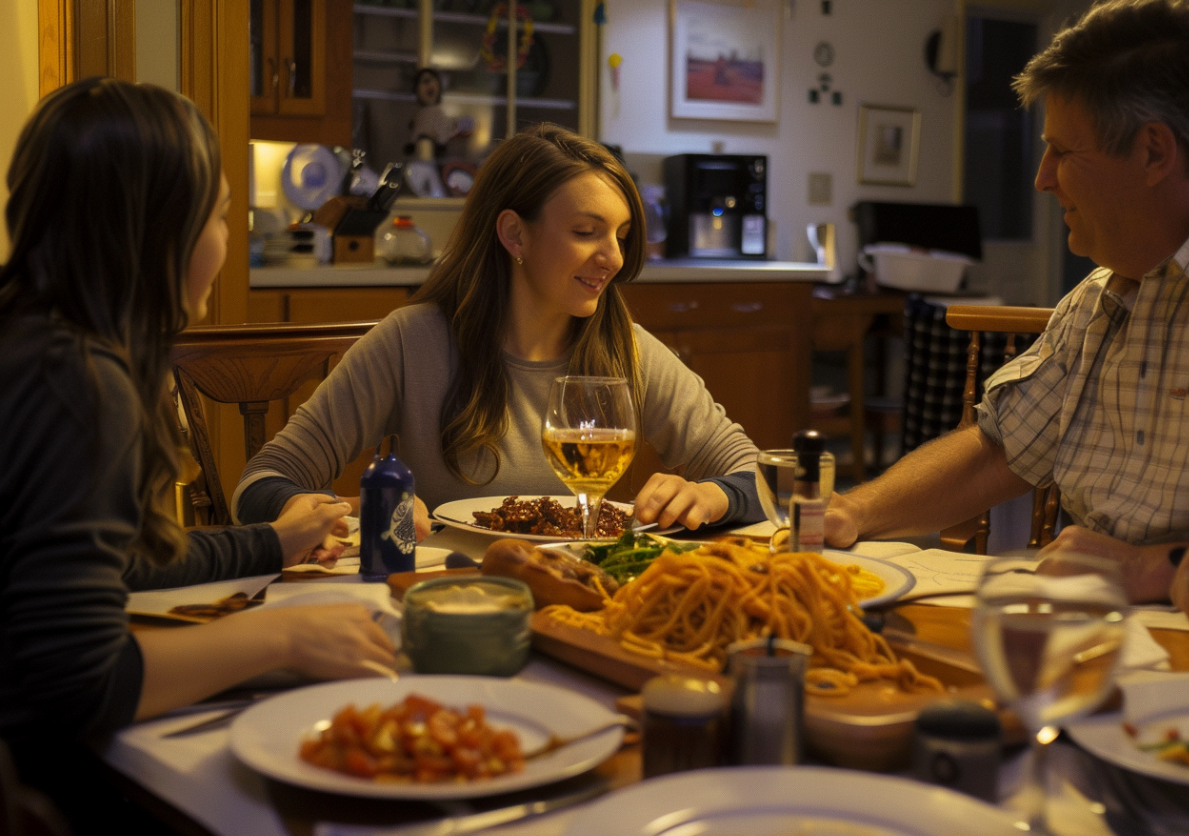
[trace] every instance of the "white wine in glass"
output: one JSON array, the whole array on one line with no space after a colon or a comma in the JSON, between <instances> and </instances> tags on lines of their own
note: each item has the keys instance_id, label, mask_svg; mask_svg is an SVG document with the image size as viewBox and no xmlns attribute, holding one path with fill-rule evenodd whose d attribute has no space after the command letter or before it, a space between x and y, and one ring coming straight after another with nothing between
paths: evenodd
<instances>
[{"instance_id":1,"label":"white wine in glass","mask_svg":"<svg viewBox=\"0 0 1189 836\"><path fill-rule=\"evenodd\" d=\"M989 560L979 582L971 626L974 646L987 681L1030 733L1032 760L1030 773L1016 804L1027 815L1030 832L1046 834L1044 761L1048 743L1055 739L1059 724L1086 715L1098 707L1110 692L1123 647L1127 604L1118 562L1074 552L1059 552L1046 557L1039 567L1032 561L1013 557Z\"/></svg>"},{"instance_id":2,"label":"white wine in glass","mask_svg":"<svg viewBox=\"0 0 1189 836\"><path fill-rule=\"evenodd\" d=\"M626 379L611 377L565 376L554 379L542 429L542 445L553 470L579 501L585 539L598 537L597 524L603 497L627 469L633 458L636 447L636 416Z\"/></svg>"}]
</instances>

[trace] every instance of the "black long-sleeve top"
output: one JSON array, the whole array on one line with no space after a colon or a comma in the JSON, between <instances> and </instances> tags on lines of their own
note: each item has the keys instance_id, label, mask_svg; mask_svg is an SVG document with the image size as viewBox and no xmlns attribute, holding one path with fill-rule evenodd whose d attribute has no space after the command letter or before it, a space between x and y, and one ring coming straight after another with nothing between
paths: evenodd
<instances>
[{"instance_id":1,"label":"black long-sleeve top","mask_svg":"<svg viewBox=\"0 0 1189 836\"><path fill-rule=\"evenodd\" d=\"M131 556L128 548L141 523L142 511L136 488L142 464L142 421L127 364L116 354L42 317L0 323L0 737L16 740L45 735L68 740L98 739L132 721L140 696L144 666L137 642L130 635L124 607L130 589L163 588L281 571L280 540L266 525L190 533L185 556L163 567Z\"/></svg>"}]
</instances>

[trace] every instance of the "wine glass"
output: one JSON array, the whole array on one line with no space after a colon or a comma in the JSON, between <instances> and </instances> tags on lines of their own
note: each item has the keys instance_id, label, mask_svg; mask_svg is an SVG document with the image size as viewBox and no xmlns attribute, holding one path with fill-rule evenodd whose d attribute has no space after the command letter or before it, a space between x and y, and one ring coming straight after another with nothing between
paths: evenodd
<instances>
[{"instance_id":1,"label":"wine glass","mask_svg":"<svg viewBox=\"0 0 1189 836\"><path fill-rule=\"evenodd\" d=\"M623 474L633 458L636 446L636 414L626 379L614 377L564 376L556 378L552 384L542 430L542 441L546 456L558 477L577 496L585 539L597 539L597 523L604 495Z\"/></svg>"},{"instance_id":2,"label":"wine glass","mask_svg":"<svg viewBox=\"0 0 1189 836\"><path fill-rule=\"evenodd\" d=\"M1030 765L1022 790L1008 803L1024 812L1031 833L1047 833L1045 818L1045 758L1048 744L1057 737L1059 724L1086 715L1098 707L1110 692L1123 647L1127 604L1119 563L1109 559L1068 551L1047 555L1039 566L1032 560L1006 557L993 559L986 563L977 588L976 605L972 614L972 640L984 674L1000 699L1011 708L1029 733L1031 750Z\"/></svg>"},{"instance_id":3,"label":"wine glass","mask_svg":"<svg viewBox=\"0 0 1189 836\"><path fill-rule=\"evenodd\" d=\"M793 500L797 471L797 452L792 449L772 449L760 451L756 459L757 491L763 508L768 519L777 528L769 540L770 553L789 550L790 504ZM828 454L823 453L823 465L820 469L820 499L827 504L834 488L834 470L831 459L827 459Z\"/></svg>"}]
</instances>

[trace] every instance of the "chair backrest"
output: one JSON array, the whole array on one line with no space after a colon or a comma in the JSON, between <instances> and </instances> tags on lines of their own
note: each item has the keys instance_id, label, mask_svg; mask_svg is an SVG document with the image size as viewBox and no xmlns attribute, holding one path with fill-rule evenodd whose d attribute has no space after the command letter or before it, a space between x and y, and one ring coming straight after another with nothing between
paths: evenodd
<instances>
[{"instance_id":1,"label":"chair backrest","mask_svg":"<svg viewBox=\"0 0 1189 836\"><path fill-rule=\"evenodd\" d=\"M1041 334L1047 325L1054 309L1009 306L953 305L946 310L946 322L951 328L970 332L970 342L968 347L962 416L959 429L976 423L975 407L982 395L978 374L983 332L1004 333L1008 335L1004 355L1004 363L1017 355L1016 334ZM1034 490L1029 547L1046 546L1053 538L1060 498L1057 486ZM973 539L976 553L985 555L990 528L990 509L977 518L942 532L942 545L960 551Z\"/></svg>"},{"instance_id":2,"label":"chair backrest","mask_svg":"<svg viewBox=\"0 0 1189 836\"><path fill-rule=\"evenodd\" d=\"M302 324L285 323L195 327L186 330L178 338L170 355L179 399L186 421L190 449L202 472L190 486L196 524L230 524L231 517L220 479L201 395L217 403L238 404L244 421L245 458L250 459L266 442L265 418L272 403L289 399L308 382L322 380L345 351L377 323L373 322Z\"/></svg>"}]
</instances>

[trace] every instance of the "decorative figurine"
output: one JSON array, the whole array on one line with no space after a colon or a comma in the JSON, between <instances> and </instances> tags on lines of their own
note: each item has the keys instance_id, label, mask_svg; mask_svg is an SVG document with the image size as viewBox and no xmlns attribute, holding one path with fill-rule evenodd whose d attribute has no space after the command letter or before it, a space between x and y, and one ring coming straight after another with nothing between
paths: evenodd
<instances>
[{"instance_id":1,"label":"decorative figurine","mask_svg":"<svg viewBox=\"0 0 1189 836\"><path fill-rule=\"evenodd\" d=\"M473 120L468 117L455 119L447 116L441 105L442 81L438 71L429 67L423 67L416 72L413 82L413 90L420 108L410 124L412 135L410 143L406 145L405 152L419 160L431 161L445 153L446 142L455 137L469 135L473 127Z\"/></svg>"}]
</instances>

